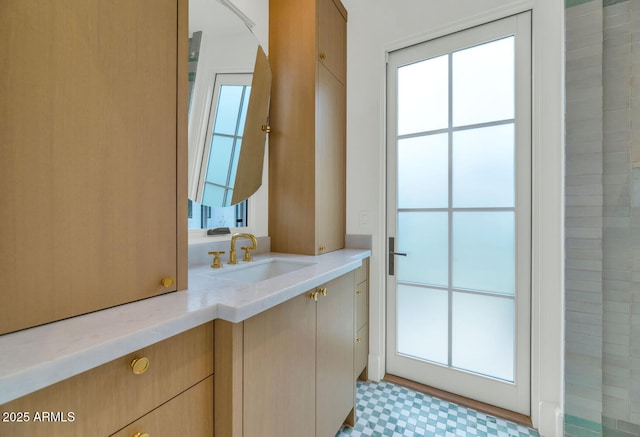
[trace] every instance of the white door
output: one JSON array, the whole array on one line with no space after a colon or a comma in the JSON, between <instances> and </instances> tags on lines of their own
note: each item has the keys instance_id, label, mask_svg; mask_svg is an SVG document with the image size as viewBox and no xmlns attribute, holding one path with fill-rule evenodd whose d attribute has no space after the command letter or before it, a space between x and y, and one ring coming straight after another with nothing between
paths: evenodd
<instances>
[{"instance_id":1,"label":"white door","mask_svg":"<svg viewBox=\"0 0 640 437\"><path fill-rule=\"evenodd\" d=\"M390 53L388 65L388 202L387 347L386 372L526 415L530 413L530 282L531 140L530 13L524 13Z\"/></svg>"}]
</instances>

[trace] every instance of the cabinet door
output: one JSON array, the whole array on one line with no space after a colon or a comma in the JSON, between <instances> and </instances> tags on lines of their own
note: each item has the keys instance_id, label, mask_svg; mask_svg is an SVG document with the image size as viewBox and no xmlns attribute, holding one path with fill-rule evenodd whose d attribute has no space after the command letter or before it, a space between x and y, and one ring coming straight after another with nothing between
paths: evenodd
<instances>
[{"instance_id":1,"label":"cabinet door","mask_svg":"<svg viewBox=\"0 0 640 437\"><path fill-rule=\"evenodd\" d=\"M318 0L318 13L319 17L318 36L319 61L329 69L341 83L346 84L346 38L347 34L346 25L347 13L343 5L337 0Z\"/></svg>"},{"instance_id":2,"label":"cabinet door","mask_svg":"<svg viewBox=\"0 0 640 437\"><path fill-rule=\"evenodd\" d=\"M160 284L163 277L177 278L176 172L178 99L178 21L186 11L186 2L179 0L58 0L52 3L35 0L3 0L0 29L0 155L2 165L0 199L0 275L4 291L0 295L0 334L175 290L175 284L166 289Z\"/></svg>"},{"instance_id":3,"label":"cabinet door","mask_svg":"<svg viewBox=\"0 0 640 437\"><path fill-rule=\"evenodd\" d=\"M345 86L336 79L323 65L318 66L318 105L316 139L316 240L318 244L317 253L322 253L344 248L345 237L346 183L346 93Z\"/></svg>"},{"instance_id":4,"label":"cabinet door","mask_svg":"<svg viewBox=\"0 0 640 437\"><path fill-rule=\"evenodd\" d=\"M326 296L319 296L317 307L317 341L316 412L316 436L332 436L337 432L353 408L355 396L354 361L354 300L353 296L354 284L354 276L352 272L327 283L323 288L326 288Z\"/></svg>"},{"instance_id":5,"label":"cabinet door","mask_svg":"<svg viewBox=\"0 0 640 437\"><path fill-rule=\"evenodd\" d=\"M128 437L140 435L146 433L150 436L174 436L207 437L213 436L213 375L201 382L116 433L112 437Z\"/></svg>"},{"instance_id":6,"label":"cabinet door","mask_svg":"<svg viewBox=\"0 0 640 437\"><path fill-rule=\"evenodd\" d=\"M244 322L244 414L243 433L244 437L280 437L284 436L311 437L315 436L315 360L316 304L306 293L249 319Z\"/></svg>"}]
</instances>

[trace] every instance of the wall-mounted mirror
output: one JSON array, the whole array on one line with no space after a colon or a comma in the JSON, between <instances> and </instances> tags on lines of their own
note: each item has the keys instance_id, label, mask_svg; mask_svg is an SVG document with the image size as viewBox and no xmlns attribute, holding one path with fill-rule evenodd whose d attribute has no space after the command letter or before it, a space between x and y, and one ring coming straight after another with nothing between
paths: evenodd
<instances>
[{"instance_id":1,"label":"wall-mounted mirror","mask_svg":"<svg viewBox=\"0 0 640 437\"><path fill-rule=\"evenodd\" d=\"M189 15L190 52L189 61L189 199L209 207L226 207L244 201L260 187L262 180L271 78L271 72L267 59L251 29L252 23L227 0L189 0Z\"/></svg>"}]
</instances>

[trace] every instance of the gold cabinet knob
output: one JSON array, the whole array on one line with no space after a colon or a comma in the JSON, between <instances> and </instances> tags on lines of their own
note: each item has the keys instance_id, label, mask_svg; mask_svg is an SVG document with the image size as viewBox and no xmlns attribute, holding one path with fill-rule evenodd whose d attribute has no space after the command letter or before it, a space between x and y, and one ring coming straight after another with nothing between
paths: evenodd
<instances>
[{"instance_id":1,"label":"gold cabinet knob","mask_svg":"<svg viewBox=\"0 0 640 437\"><path fill-rule=\"evenodd\" d=\"M161 283L165 288L169 288L173 286L174 282L175 282L173 278L169 276L162 278Z\"/></svg>"},{"instance_id":2,"label":"gold cabinet knob","mask_svg":"<svg viewBox=\"0 0 640 437\"><path fill-rule=\"evenodd\" d=\"M316 291L310 293L310 299L311 299L317 302L318 300L319 293L316 289Z\"/></svg>"},{"instance_id":3,"label":"gold cabinet knob","mask_svg":"<svg viewBox=\"0 0 640 437\"><path fill-rule=\"evenodd\" d=\"M271 132L271 128L270 125L263 124L261 127L261 130L266 133L270 133Z\"/></svg>"},{"instance_id":4,"label":"gold cabinet knob","mask_svg":"<svg viewBox=\"0 0 640 437\"><path fill-rule=\"evenodd\" d=\"M356 294L359 295L362 293L361 290L357 289L359 290L356 290Z\"/></svg>"},{"instance_id":5,"label":"gold cabinet knob","mask_svg":"<svg viewBox=\"0 0 640 437\"><path fill-rule=\"evenodd\" d=\"M319 252L324 252L326 249L327 248L323 245L320 245L319 248Z\"/></svg>"},{"instance_id":6,"label":"gold cabinet knob","mask_svg":"<svg viewBox=\"0 0 640 437\"><path fill-rule=\"evenodd\" d=\"M361 343L361 339L358 337L357 336L356 341L357 343Z\"/></svg>"},{"instance_id":7,"label":"gold cabinet knob","mask_svg":"<svg viewBox=\"0 0 640 437\"><path fill-rule=\"evenodd\" d=\"M327 296L328 290L327 292L327 288L320 288L320 292L323 296Z\"/></svg>"},{"instance_id":8,"label":"gold cabinet knob","mask_svg":"<svg viewBox=\"0 0 640 437\"><path fill-rule=\"evenodd\" d=\"M147 433L145 432L141 433L139 432L135 434L131 437L149 437L151 436Z\"/></svg>"},{"instance_id":9,"label":"gold cabinet knob","mask_svg":"<svg viewBox=\"0 0 640 437\"><path fill-rule=\"evenodd\" d=\"M327 58L327 54L325 52L321 52L319 55L319 56L321 60L325 60Z\"/></svg>"},{"instance_id":10,"label":"gold cabinet knob","mask_svg":"<svg viewBox=\"0 0 640 437\"><path fill-rule=\"evenodd\" d=\"M142 358L136 358L131 361L130 365L134 374L139 375L144 373L148 370L150 363L149 359L145 357L140 357Z\"/></svg>"}]
</instances>

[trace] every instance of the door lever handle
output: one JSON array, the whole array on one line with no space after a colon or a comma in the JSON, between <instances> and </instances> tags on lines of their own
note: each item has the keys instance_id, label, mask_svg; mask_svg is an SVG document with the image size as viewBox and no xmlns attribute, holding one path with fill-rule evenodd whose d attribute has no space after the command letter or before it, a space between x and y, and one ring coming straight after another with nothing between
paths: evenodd
<instances>
[{"instance_id":1,"label":"door lever handle","mask_svg":"<svg viewBox=\"0 0 640 437\"><path fill-rule=\"evenodd\" d=\"M395 252L395 237L389 237L388 254L388 275L395 275L395 256L407 256L407 253L399 252Z\"/></svg>"}]
</instances>

